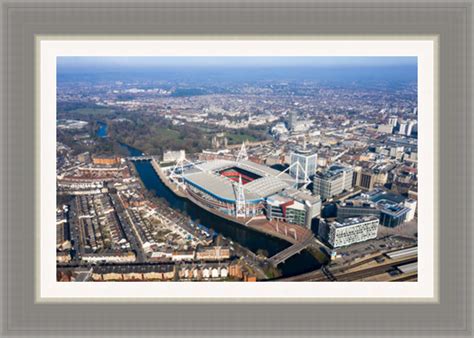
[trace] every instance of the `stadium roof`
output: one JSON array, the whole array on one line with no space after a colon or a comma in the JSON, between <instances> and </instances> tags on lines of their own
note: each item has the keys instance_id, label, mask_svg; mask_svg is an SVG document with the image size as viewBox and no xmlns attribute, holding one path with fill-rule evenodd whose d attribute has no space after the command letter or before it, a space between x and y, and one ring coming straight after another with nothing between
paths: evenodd
<instances>
[{"instance_id":1,"label":"stadium roof","mask_svg":"<svg viewBox=\"0 0 474 338\"><path fill-rule=\"evenodd\" d=\"M243 186L243 189L246 201L259 201L266 197L289 187L293 179L290 175L281 172L264 165L259 164L246 160L241 161L219 160L214 160L201 163L183 173L183 177L188 183L193 185L219 199L235 203L236 195L234 184L231 180L216 173L217 172L227 168L234 167L240 168L262 177L256 179Z\"/></svg>"},{"instance_id":2,"label":"stadium roof","mask_svg":"<svg viewBox=\"0 0 474 338\"><path fill-rule=\"evenodd\" d=\"M289 184L284 181L272 176L264 177L255 180L246 184L244 188L262 197L266 197L282 190L289 187Z\"/></svg>"},{"instance_id":3,"label":"stadium roof","mask_svg":"<svg viewBox=\"0 0 474 338\"><path fill-rule=\"evenodd\" d=\"M225 177L211 173L207 172L197 172L184 176L185 180L192 185L196 186L202 190L219 199L224 200L230 202L235 202L236 198L236 194L233 182ZM261 199L261 196L247 190L245 186L243 188L246 201L257 201Z\"/></svg>"}]
</instances>

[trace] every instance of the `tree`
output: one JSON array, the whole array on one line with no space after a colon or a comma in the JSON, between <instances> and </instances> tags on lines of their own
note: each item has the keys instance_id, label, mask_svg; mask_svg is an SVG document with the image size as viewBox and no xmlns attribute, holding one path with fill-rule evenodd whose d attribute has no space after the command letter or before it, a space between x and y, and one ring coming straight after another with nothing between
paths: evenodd
<instances>
[{"instance_id":1,"label":"tree","mask_svg":"<svg viewBox=\"0 0 474 338\"><path fill-rule=\"evenodd\" d=\"M268 257L269 255L268 251L264 249L258 249L257 251L257 255L259 256Z\"/></svg>"}]
</instances>

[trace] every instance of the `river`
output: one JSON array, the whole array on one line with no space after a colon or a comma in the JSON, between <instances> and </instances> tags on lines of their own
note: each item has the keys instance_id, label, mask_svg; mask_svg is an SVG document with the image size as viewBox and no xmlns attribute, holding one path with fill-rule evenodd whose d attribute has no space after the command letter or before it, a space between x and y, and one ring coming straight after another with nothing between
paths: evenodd
<instances>
[{"instance_id":1,"label":"river","mask_svg":"<svg viewBox=\"0 0 474 338\"><path fill-rule=\"evenodd\" d=\"M108 135L108 125L104 122L98 121L97 123L99 127L96 133L97 136L101 138L106 138Z\"/></svg>"},{"instance_id":2,"label":"river","mask_svg":"<svg viewBox=\"0 0 474 338\"><path fill-rule=\"evenodd\" d=\"M171 207L187 214L193 221L213 230L238 243L247 248L255 253L260 249L266 250L271 257L291 244L282 240L256 231L238 224L219 217L200 208L186 199L178 197L169 189L165 186L156 173L149 161L135 161L134 164L141 179L146 188L157 196L166 199ZM322 266L308 251L304 251L299 254L298 253L277 267L281 270L284 277L287 277L315 270ZM141 151L121 142L121 146L132 156L139 156L144 154Z\"/></svg>"}]
</instances>

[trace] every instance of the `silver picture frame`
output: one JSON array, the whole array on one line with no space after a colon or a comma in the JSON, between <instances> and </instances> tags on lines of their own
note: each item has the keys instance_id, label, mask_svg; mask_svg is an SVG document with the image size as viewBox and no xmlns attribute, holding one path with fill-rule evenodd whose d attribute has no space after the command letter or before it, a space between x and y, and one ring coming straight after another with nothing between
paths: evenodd
<instances>
[{"instance_id":1,"label":"silver picture frame","mask_svg":"<svg viewBox=\"0 0 474 338\"><path fill-rule=\"evenodd\" d=\"M0 214L2 229L2 335L7 336L203 336L375 336L472 336L472 229L469 221L472 217L472 95L472 1L415 1L407 3L392 1L296 1L289 3L277 1L176 1L106 1L84 2L63 0L51 2L27 1L1 1L2 29L1 151L2 169ZM439 286L439 302L426 304L416 302L364 304L347 301L312 303L302 301L284 302L193 302L141 303L130 299L129 303L96 302L43 304L36 302L37 272L35 268L37 261L38 186L37 181L38 147L37 84L36 80L35 41L38 36L66 36L72 38L91 36L171 36L175 35L252 37L257 35L274 36L389 36L411 38L418 36L435 37L438 42L437 92L438 116L435 145L438 160L436 188L436 209L439 242L437 246Z\"/></svg>"}]
</instances>

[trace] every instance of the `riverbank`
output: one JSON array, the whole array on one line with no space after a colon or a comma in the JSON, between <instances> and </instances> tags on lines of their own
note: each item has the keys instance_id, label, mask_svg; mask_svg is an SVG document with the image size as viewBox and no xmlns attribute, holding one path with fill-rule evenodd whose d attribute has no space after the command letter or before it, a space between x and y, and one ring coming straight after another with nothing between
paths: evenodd
<instances>
[{"instance_id":1,"label":"riverbank","mask_svg":"<svg viewBox=\"0 0 474 338\"><path fill-rule=\"evenodd\" d=\"M157 163L155 159L151 159L151 164L156 173L164 185L174 193L178 196L182 198L187 198L187 194L179 189L176 185L173 185L163 172L161 169L160 165Z\"/></svg>"}]
</instances>

